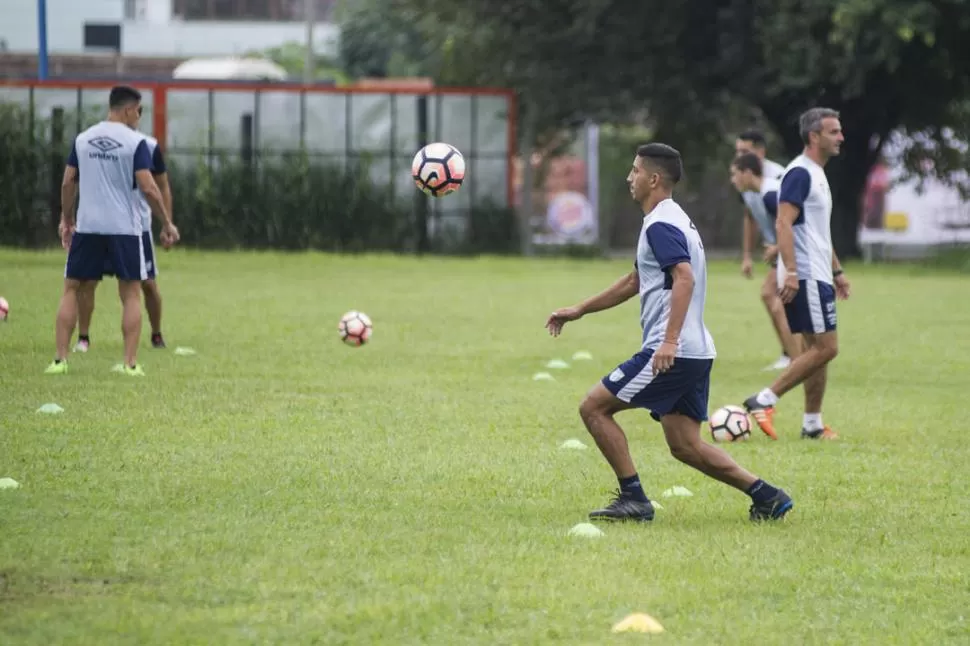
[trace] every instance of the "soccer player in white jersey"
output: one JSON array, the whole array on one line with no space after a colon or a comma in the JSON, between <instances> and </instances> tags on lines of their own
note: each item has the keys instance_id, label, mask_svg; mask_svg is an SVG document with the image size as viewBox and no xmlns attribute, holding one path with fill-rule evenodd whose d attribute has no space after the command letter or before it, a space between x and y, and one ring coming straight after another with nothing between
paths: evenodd
<instances>
[{"instance_id":1,"label":"soccer player in white jersey","mask_svg":"<svg viewBox=\"0 0 970 646\"><path fill-rule=\"evenodd\" d=\"M179 236L151 173L151 157L145 137L136 131L142 114L141 94L133 88L121 85L110 90L108 118L81 133L75 139L63 176L61 192L62 214L58 229L64 246L69 249L66 265L64 286L56 321L56 356L45 372L52 374L64 374L68 372L67 357L70 341L77 319L78 291L89 292L102 277L106 266L110 266L117 277L122 305L122 328L125 347L123 373L138 376L145 374L137 362L137 349L141 328L140 283L148 277L141 237L142 217L137 189L141 190L153 210L163 222L162 237L165 244L177 242ZM73 203L79 197L75 223Z\"/></svg>"},{"instance_id":2,"label":"soccer player in white jersey","mask_svg":"<svg viewBox=\"0 0 970 646\"><path fill-rule=\"evenodd\" d=\"M777 252L775 225L780 178L763 176L763 160L755 153L747 152L737 156L731 163L731 183L744 197L746 204L745 220L753 220L761 234L764 247L763 259L769 267L761 288L761 297L784 353L780 359L767 369L785 369L790 358L798 355L800 351L800 340L790 331L782 301L778 293L776 276ZM749 226L745 225L745 235L749 237Z\"/></svg>"},{"instance_id":3,"label":"soccer player in white jersey","mask_svg":"<svg viewBox=\"0 0 970 646\"><path fill-rule=\"evenodd\" d=\"M771 386L748 398L744 404L767 435L777 438L772 419L778 399L800 384L804 383L805 407L801 437L808 439L836 439L838 435L823 423L821 409L826 385L827 365L838 353L835 298L849 298L850 286L832 246L831 229L832 198L824 167L830 158L838 155L844 138L838 112L827 108L812 108L800 116L800 133L805 145L803 153L791 162L781 182L776 229L779 252L777 281L791 331L804 337L805 349Z\"/></svg>"},{"instance_id":4,"label":"soccer player in white jersey","mask_svg":"<svg viewBox=\"0 0 970 646\"><path fill-rule=\"evenodd\" d=\"M689 217L672 198L673 187L683 175L680 153L667 145L656 143L640 146L627 179L632 196L645 213L634 269L600 294L552 313L545 324L552 336L559 336L564 325L585 315L612 308L639 294L642 348L593 387L580 406L581 418L617 477L620 489L608 506L590 513L590 519L651 521L655 511L643 488L628 447L627 437L614 418L618 412L643 407L660 423L671 453L677 459L707 475L747 493L751 497L750 518L755 521L782 518L794 505L785 491L773 487L740 467L725 451L701 439L700 429L707 416L710 375L716 351L703 319L706 290L706 258L700 235Z\"/></svg>"},{"instance_id":5,"label":"soccer player in white jersey","mask_svg":"<svg viewBox=\"0 0 970 646\"><path fill-rule=\"evenodd\" d=\"M774 363L768 366L765 370L782 370L788 366L792 357L800 350L799 340L792 337L783 313L783 307L773 281L774 271L769 269L761 289L762 300L771 318L781 345L782 354ZM742 274L749 279L753 276L752 251L756 244L759 229L765 244L774 245L774 228L772 223L770 237L766 234L763 224L758 218L757 209L762 200L757 190L739 190L739 195L744 206L744 216L742 222ZM767 144L765 136L760 131L753 129L740 133L735 142L735 155L754 154L762 161L762 176L770 180L780 180L785 170L784 166L767 158Z\"/></svg>"},{"instance_id":6,"label":"soccer player in white jersey","mask_svg":"<svg viewBox=\"0 0 970 646\"><path fill-rule=\"evenodd\" d=\"M156 279L158 270L154 241L151 228L152 210L143 194L139 191L143 230L141 235L148 278L141 283L143 294L151 328L151 343L154 348L166 348L161 331L162 300ZM90 336L89 331L95 305L95 294L96 282L89 291L79 291L78 316L78 341L74 348L74 352L87 352L90 346ZM159 188L168 213L172 214L172 195L164 156L157 140L153 137L145 135L145 139L148 144L152 162L151 172ZM106 267L106 274L113 274L113 269Z\"/></svg>"}]
</instances>

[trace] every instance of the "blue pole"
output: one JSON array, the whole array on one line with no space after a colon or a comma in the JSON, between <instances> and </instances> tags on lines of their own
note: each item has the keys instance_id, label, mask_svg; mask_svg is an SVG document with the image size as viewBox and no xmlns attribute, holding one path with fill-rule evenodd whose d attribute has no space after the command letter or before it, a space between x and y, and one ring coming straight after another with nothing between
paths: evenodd
<instances>
[{"instance_id":1,"label":"blue pole","mask_svg":"<svg viewBox=\"0 0 970 646\"><path fill-rule=\"evenodd\" d=\"M38 78L45 81L48 77L48 57L47 34L47 13L46 0L37 0L38 30Z\"/></svg>"}]
</instances>

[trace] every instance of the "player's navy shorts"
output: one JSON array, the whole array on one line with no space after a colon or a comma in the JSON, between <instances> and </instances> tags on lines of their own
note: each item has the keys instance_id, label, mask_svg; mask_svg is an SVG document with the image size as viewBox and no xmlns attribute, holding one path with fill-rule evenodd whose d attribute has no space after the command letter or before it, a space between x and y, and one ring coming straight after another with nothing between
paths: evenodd
<instances>
[{"instance_id":1,"label":"player's navy shorts","mask_svg":"<svg viewBox=\"0 0 970 646\"><path fill-rule=\"evenodd\" d=\"M142 232L141 239L145 259L147 279L154 279L157 274L157 264L155 258L155 253L153 239L151 232ZM113 266L110 262L106 262L104 274L110 276L116 275L114 271Z\"/></svg>"},{"instance_id":2,"label":"player's navy shorts","mask_svg":"<svg viewBox=\"0 0 970 646\"><path fill-rule=\"evenodd\" d=\"M814 280L799 280L799 289L793 300L785 305L785 312L789 327L792 333L820 334L836 330L836 297L834 287L827 283Z\"/></svg>"},{"instance_id":3,"label":"player's navy shorts","mask_svg":"<svg viewBox=\"0 0 970 646\"><path fill-rule=\"evenodd\" d=\"M101 280L106 272L116 275L119 280L142 281L148 278L142 239L140 235L114 235L77 232L73 234L65 270L65 278L80 280Z\"/></svg>"},{"instance_id":4,"label":"player's navy shorts","mask_svg":"<svg viewBox=\"0 0 970 646\"><path fill-rule=\"evenodd\" d=\"M602 380L603 385L615 396L622 401L640 408L648 409L654 419L659 421L663 416L672 413L679 413L699 421L707 420L710 378L714 359L699 359L675 358L673 365L668 371L654 375L652 362L653 350L642 350L620 365Z\"/></svg>"}]
</instances>

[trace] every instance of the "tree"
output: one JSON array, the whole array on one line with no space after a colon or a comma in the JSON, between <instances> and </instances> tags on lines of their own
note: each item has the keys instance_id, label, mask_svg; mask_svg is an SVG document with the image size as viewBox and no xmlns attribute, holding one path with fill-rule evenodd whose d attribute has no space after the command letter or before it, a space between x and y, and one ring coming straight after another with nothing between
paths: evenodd
<instances>
[{"instance_id":1,"label":"tree","mask_svg":"<svg viewBox=\"0 0 970 646\"><path fill-rule=\"evenodd\" d=\"M284 69L290 76L301 79L306 61L306 43L291 41L278 46L261 51L248 52L246 56L257 56L269 59ZM314 76L317 81L331 80L339 84L347 81L347 77L339 68L332 59L324 55L316 55L314 62Z\"/></svg>"},{"instance_id":2,"label":"tree","mask_svg":"<svg viewBox=\"0 0 970 646\"><path fill-rule=\"evenodd\" d=\"M437 57L432 50L426 49L424 41L416 27L408 21L403 13L392 11L392 0L357 0L339 6L335 16L341 28L339 51L340 64L351 78L378 78L433 75Z\"/></svg>"},{"instance_id":3,"label":"tree","mask_svg":"<svg viewBox=\"0 0 970 646\"><path fill-rule=\"evenodd\" d=\"M723 146L728 115L742 102L756 108L782 136L789 156L801 151L796 119L802 111L817 104L840 110L847 138L841 156L828 167L835 203L833 235L840 255L855 254L859 199L869 170L893 129L920 133L933 144L911 152L910 160L929 152L939 160L935 172L944 174L965 157L954 142L970 140L970 44L968 0L684 0L680 2L597 0L391 0L395 13L407 17L439 51L449 41L461 43L445 69L469 83L501 84L517 90L536 125L536 133L586 117L629 121L638 108L647 108L659 137L671 137L686 154Z\"/></svg>"}]
</instances>

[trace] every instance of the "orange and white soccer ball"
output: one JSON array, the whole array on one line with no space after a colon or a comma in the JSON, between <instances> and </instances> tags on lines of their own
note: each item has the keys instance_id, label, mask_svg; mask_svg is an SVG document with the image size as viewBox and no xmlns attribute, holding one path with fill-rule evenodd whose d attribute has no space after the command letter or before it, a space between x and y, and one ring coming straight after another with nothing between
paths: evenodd
<instances>
[{"instance_id":1,"label":"orange and white soccer ball","mask_svg":"<svg viewBox=\"0 0 970 646\"><path fill-rule=\"evenodd\" d=\"M5 298L0 297L0 321L6 321L9 313L9 304Z\"/></svg>"},{"instance_id":2,"label":"orange and white soccer ball","mask_svg":"<svg viewBox=\"0 0 970 646\"><path fill-rule=\"evenodd\" d=\"M373 326L370 318L362 312L356 311L350 311L343 315L340 320L338 327L341 340L345 343L352 346L361 346L369 340L372 334Z\"/></svg>"},{"instance_id":3,"label":"orange and white soccer ball","mask_svg":"<svg viewBox=\"0 0 970 646\"><path fill-rule=\"evenodd\" d=\"M426 194L435 197L441 197L457 191L461 186L465 176L465 161L459 150L449 144L440 142L426 145L415 154L412 163L412 177L417 187Z\"/></svg>"},{"instance_id":4,"label":"orange and white soccer ball","mask_svg":"<svg viewBox=\"0 0 970 646\"><path fill-rule=\"evenodd\" d=\"M709 424L712 437L715 442L728 442L745 441L751 438L751 424L747 413L742 407L734 405L726 405L716 410L710 415Z\"/></svg>"}]
</instances>

